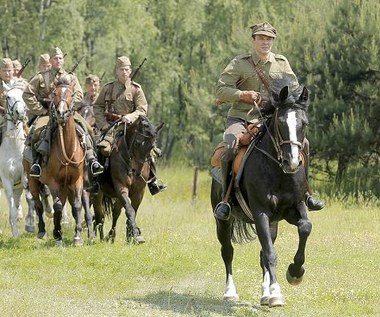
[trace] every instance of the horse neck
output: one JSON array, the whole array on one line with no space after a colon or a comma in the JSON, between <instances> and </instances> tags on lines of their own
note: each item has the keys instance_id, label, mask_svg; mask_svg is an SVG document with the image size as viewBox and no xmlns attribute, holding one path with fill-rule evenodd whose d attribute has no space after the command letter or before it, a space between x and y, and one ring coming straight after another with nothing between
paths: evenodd
<instances>
[{"instance_id":1,"label":"horse neck","mask_svg":"<svg viewBox=\"0 0 380 317\"><path fill-rule=\"evenodd\" d=\"M73 116L71 116L64 125L61 125L63 142L66 152L69 154L73 153L74 151L78 149L77 140L76 126L75 121Z\"/></svg>"},{"instance_id":2,"label":"horse neck","mask_svg":"<svg viewBox=\"0 0 380 317\"><path fill-rule=\"evenodd\" d=\"M23 144L25 140L25 135L23 127L23 122L18 120L15 124L12 120L7 120L6 128L3 131L3 142L9 142L13 144Z\"/></svg>"}]
</instances>

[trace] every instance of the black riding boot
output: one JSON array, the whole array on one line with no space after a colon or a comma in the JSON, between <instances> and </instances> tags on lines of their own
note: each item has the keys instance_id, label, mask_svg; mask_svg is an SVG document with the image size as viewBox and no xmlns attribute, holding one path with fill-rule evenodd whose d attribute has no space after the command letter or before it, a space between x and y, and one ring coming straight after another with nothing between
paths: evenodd
<instances>
[{"instance_id":1,"label":"black riding boot","mask_svg":"<svg viewBox=\"0 0 380 317\"><path fill-rule=\"evenodd\" d=\"M156 171L156 166L153 160L151 160L150 163L150 173L149 177L150 181L148 183L148 187L150 191L151 195L154 195L165 190L167 187L167 185L157 178Z\"/></svg>"},{"instance_id":2,"label":"black riding boot","mask_svg":"<svg viewBox=\"0 0 380 317\"><path fill-rule=\"evenodd\" d=\"M305 201L307 208L308 206L309 211L313 211L320 210L324 208L324 203L320 200L316 198L312 197L311 193L307 192L305 195ZM305 170L305 175L307 184L309 184L309 164L310 159L309 150L309 143L307 139L305 139L304 144L303 150L306 155ZM307 186L309 189L309 185Z\"/></svg>"},{"instance_id":3,"label":"black riding boot","mask_svg":"<svg viewBox=\"0 0 380 317\"><path fill-rule=\"evenodd\" d=\"M225 203L224 199L226 195L231 179L231 175L233 160L226 160L222 158L221 161L221 170L222 184L223 192L222 197L222 201L217 204L214 211L214 215L217 219L222 220L228 220L230 216L231 208L230 204L229 204L227 200Z\"/></svg>"}]
</instances>

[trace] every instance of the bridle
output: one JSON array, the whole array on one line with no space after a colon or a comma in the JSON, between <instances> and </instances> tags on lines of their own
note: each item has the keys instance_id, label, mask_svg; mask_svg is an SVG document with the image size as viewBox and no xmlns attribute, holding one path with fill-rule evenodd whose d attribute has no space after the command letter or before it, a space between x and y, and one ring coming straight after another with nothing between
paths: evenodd
<instances>
[{"instance_id":1,"label":"bridle","mask_svg":"<svg viewBox=\"0 0 380 317\"><path fill-rule=\"evenodd\" d=\"M15 112L15 109L18 104L19 103L23 103L23 101L21 100L16 100L13 104L9 104L9 99L7 95L6 100L7 104L6 111L6 120L9 121L10 121L17 126L19 123L23 122L24 116L19 113ZM25 110L25 105L24 108Z\"/></svg>"},{"instance_id":2,"label":"bridle","mask_svg":"<svg viewBox=\"0 0 380 317\"><path fill-rule=\"evenodd\" d=\"M283 137L279 128L279 121L278 117L279 113L279 109L280 108L276 107L272 118L273 122L274 134L273 136L266 122L266 121L262 115L260 110L256 103L255 104L260 115L263 120L263 124L266 128L266 132L269 136L274 147L275 151L277 155L277 159L272 155L263 149L258 147L256 143L254 146L255 148L277 164L282 170L286 174L293 174L297 173L301 165L301 164L293 171L289 171L285 169L284 160L284 156L283 145L289 144L298 146L300 150L302 149L302 142L290 140L285 140ZM291 107L297 108L296 104ZM301 150L298 154L301 156Z\"/></svg>"},{"instance_id":3,"label":"bridle","mask_svg":"<svg viewBox=\"0 0 380 317\"><path fill-rule=\"evenodd\" d=\"M60 97L60 98L57 102L55 98L54 98L50 108L51 108L51 114L58 124L64 126L72 115L73 115L75 111L74 106L74 98L75 92L72 90L70 85L60 84L52 93L56 96L55 92L58 87L60 87L67 88ZM67 110L60 114L57 108L61 103L65 103ZM70 104L67 100L70 94L72 98Z\"/></svg>"}]
</instances>

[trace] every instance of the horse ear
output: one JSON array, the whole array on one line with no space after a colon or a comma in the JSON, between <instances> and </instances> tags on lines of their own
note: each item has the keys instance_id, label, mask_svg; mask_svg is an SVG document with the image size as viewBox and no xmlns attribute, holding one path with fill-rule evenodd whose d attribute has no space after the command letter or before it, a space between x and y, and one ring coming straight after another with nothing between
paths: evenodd
<instances>
[{"instance_id":1,"label":"horse ear","mask_svg":"<svg viewBox=\"0 0 380 317\"><path fill-rule=\"evenodd\" d=\"M282 88L279 95L279 100L280 102L284 102L287 98L289 93L289 89L288 86L286 86Z\"/></svg>"},{"instance_id":2,"label":"horse ear","mask_svg":"<svg viewBox=\"0 0 380 317\"><path fill-rule=\"evenodd\" d=\"M299 98L299 100L306 101L309 99L309 93L308 89L304 86L301 94Z\"/></svg>"}]
</instances>

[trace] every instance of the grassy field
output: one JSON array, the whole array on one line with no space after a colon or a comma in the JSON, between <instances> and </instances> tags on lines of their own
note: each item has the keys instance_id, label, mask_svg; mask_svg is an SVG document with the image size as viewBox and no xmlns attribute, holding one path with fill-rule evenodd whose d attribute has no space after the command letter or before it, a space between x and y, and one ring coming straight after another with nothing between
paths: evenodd
<instances>
[{"instance_id":1,"label":"grassy field","mask_svg":"<svg viewBox=\"0 0 380 317\"><path fill-rule=\"evenodd\" d=\"M297 229L282 222L276 247L278 258L278 277L287 301L286 306L279 308L260 307L261 272L258 259L259 253L259 242L235 246L234 277L241 302L229 303L222 300L225 276L223 263L219 253L220 247L216 239L214 222L209 203L209 189L210 179L207 171L199 174L199 192L196 200L192 202L192 188L193 170L160 169L160 175L169 185L168 190L154 197L147 192L138 215L138 223L147 242L143 245L125 245L125 214L120 217L115 244L98 243L77 248L72 245L73 232L72 223L64 230L65 244L64 248L56 248L52 239L52 222L48 223L49 240L38 242L35 235L24 234L18 239L11 238L7 208L3 193L0 199L0 227L3 231L0 241L0 316L160 316L219 316L380 316L380 212L373 206L352 206L345 208L341 203L330 203L323 211L309 214L314 226L307 247L306 272L303 284L294 287L287 284L285 274L288 264L293 258L297 243ZM22 231L25 223L20 221ZM106 228L111 223L107 220Z\"/></svg>"}]
</instances>

